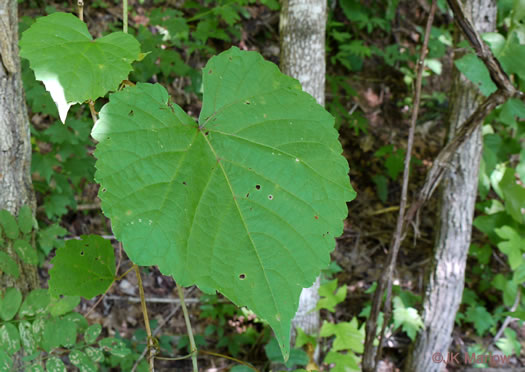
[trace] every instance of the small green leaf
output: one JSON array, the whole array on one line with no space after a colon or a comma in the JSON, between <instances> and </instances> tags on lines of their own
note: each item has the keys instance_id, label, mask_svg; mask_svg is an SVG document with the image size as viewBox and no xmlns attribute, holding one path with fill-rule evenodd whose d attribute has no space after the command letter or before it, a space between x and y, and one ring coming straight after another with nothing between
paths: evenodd
<instances>
[{"instance_id":1,"label":"small green leaf","mask_svg":"<svg viewBox=\"0 0 525 372\"><path fill-rule=\"evenodd\" d=\"M75 344L77 332L76 331L76 326L74 322L63 319L58 318L54 319L50 319L45 325L41 345L44 350L48 352L60 346L71 347Z\"/></svg>"},{"instance_id":2,"label":"small green leaf","mask_svg":"<svg viewBox=\"0 0 525 372\"><path fill-rule=\"evenodd\" d=\"M45 313L50 302L50 298L47 289L35 289L28 294L25 299L20 309L19 313L20 317L28 316L32 316Z\"/></svg>"},{"instance_id":3,"label":"small green leaf","mask_svg":"<svg viewBox=\"0 0 525 372\"><path fill-rule=\"evenodd\" d=\"M67 372L65 364L63 363L61 359L55 356L51 356L47 361L46 364L46 368L48 372Z\"/></svg>"},{"instance_id":4,"label":"small green leaf","mask_svg":"<svg viewBox=\"0 0 525 372\"><path fill-rule=\"evenodd\" d=\"M22 345L25 353L30 355L36 352L36 341L34 335L32 331L32 326L30 322L24 320L19 323L18 328Z\"/></svg>"},{"instance_id":5,"label":"small green leaf","mask_svg":"<svg viewBox=\"0 0 525 372\"><path fill-rule=\"evenodd\" d=\"M329 351L324 359L324 363L331 364L335 364L335 367L330 369L330 372L350 372L354 371L356 372L361 371L358 363L360 359L354 353L350 351L345 354L334 351Z\"/></svg>"},{"instance_id":6,"label":"small green leaf","mask_svg":"<svg viewBox=\"0 0 525 372\"><path fill-rule=\"evenodd\" d=\"M525 68L523 62L525 59L525 45L522 45L518 36L516 32L512 32L508 38L504 48L498 58L504 69L508 74L517 74L520 78L525 79Z\"/></svg>"},{"instance_id":7,"label":"small green leaf","mask_svg":"<svg viewBox=\"0 0 525 372\"><path fill-rule=\"evenodd\" d=\"M502 315L507 316L509 316L520 319L520 320L525 321L525 311L517 311L513 312L506 312L502 313Z\"/></svg>"},{"instance_id":8,"label":"small green leaf","mask_svg":"<svg viewBox=\"0 0 525 372\"><path fill-rule=\"evenodd\" d=\"M469 250L469 254L475 257L476 257L480 264L486 265L489 263L491 255L492 255L492 249L490 245L486 244L481 247L480 247L476 244L472 244Z\"/></svg>"},{"instance_id":9,"label":"small green leaf","mask_svg":"<svg viewBox=\"0 0 525 372\"><path fill-rule=\"evenodd\" d=\"M92 347L87 347L85 350L85 352L90 359L94 362L98 362L99 363L104 361L104 355L102 351L100 349Z\"/></svg>"},{"instance_id":10,"label":"small green leaf","mask_svg":"<svg viewBox=\"0 0 525 372\"><path fill-rule=\"evenodd\" d=\"M468 79L478 87L483 95L488 96L497 90L497 88L491 78L488 70L484 63L474 54L470 53L465 55L461 58L455 61L455 64L459 71L461 71L465 76Z\"/></svg>"},{"instance_id":11,"label":"small green leaf","mask_svg":"<svg viewBox=\"0 0 525 372\"><path fill-rule=\"evenodd\" d=\"M37 364L33 364L35 365L32 365L24 371L27 372L44 372L44 371L43 367Z\"/></svg>"},{"instance_id":12,"label":"small green leaf","mask_svg":"<svg viewBox=\"0 0 525 372\"><path fill-rule=\"evenodd\" d=\"M518 339L517 340L517 335L515 331L507 327L504 331L505 337L500 339L496 341L496 346L506 355L520 355L521 349L521 345Z\"/></svg>"},{"instance_id":13,"label":"small green leaf","mask_svg":"<svg viewBox=\"0 0 525 372\"><path fill-rule=\"evenodd\" d=\"M28 264L34 265L38 264L38 259L36 250L30 243L22 239L18 239L14 242L13 247L21 261L22 261Z\"/></svg>"},{"instance_id":14,"label":"small green leaf","mask_svg":"<svg viewBox=\"0 0 525 372\"><path fill-rule=\"evenodd\" d=\"M265 352L269 360L273 362L281 363L285 364L287 368L293 368L296 366L305 366L308 362L309 359L308 356L304 350L297 348L291 348L290 353L289 359L285 362L279 346L278 342L276 338L272 338L269 343L265 347Z\"/></svg>"},{"instance_id":15,"label":"small green leaf","mask_svg":"<svg viewBox=\"0 0 525 372\"><path fill-rule=\"evenodd\" d=\"M5 351L11 355L18 351L20 348L20 336L15 326L11 323L6 323L0 327L0 349Z\"/></svg>"},{"instance_id":16,"label":"small green leaf","mask_svg":"<svg viewBox=\"0 0 525 372\"><path fill-rule=\"evenodd\" d=\"M314 348L317 344L317 341L315 336L306 334L301 328L297 327L296 330L296 342L295 347L297 348L301 348L305 345L309 344L313 346Z\"/></svg>"},{"instance_id":17,"label":"small green leaf","mask_svg":"<svg viewBox=\"0 0 525 372\"><path fill-rule=\"evenodd\" d=\"M400 297L396 296L393 300L394 308L393 313L394 327L397 328L401 326L403 331L405 332L412 341L414 341L418 331L424 325L422 320L416 309L411 307L405 307Z\"/></svg>"},{"instance_id":18,"label":"small green leaf","mask_svg":"<svg viewBox=\"0 0 525 372\"><path fill-rule=\"evenodd\" d=\"M322 326L320 333L321 337L325 337L336 336L331 351L351 350L361 354L364 350L364 327L358 328L357 319L354 317L351 322L345 322L333 323L325 321Z\"/></svg>"},{"instance_id":19,"label":"small green leaf","mask_svg":"<svg viewBox=\"0 0 525 372\"><path fill-rule=\"evenodd\" d=\"M79 333L83 332L87 329L89 325L87 321L83 315L74 311L63 316L62 319L66 320L71 321L76 324L77 330Z\"/></svg>"},{"instance_id":20,"label":"small green leaf","mask_svg":"<svg viewBox=\"0 0 525 372\"><path fill-rule=\"evenodd\" d=\"M0 251L0 271L1 271L15 278L19 278L19 272L18 265L7 253Z\"/></svg>"},{"instance_id":21,"label":"small green leaf","mask_svg":"<svg viewBox=\"0 0 525 372\"><path fill-rule=\"evenodd\" d=\"M0 225L2 225L4 232L8 238L13 240L17 238L19 234L19 230L18 225L14 216L6 210L2 209L1 211L0 209Z\"/></svg>"},{"instance_id":22,"label":"small green leaf","mask_svg":"<svg viewBox=\"0 0 525 372\"><path fill-rule=\"evenodd\" d=\"M85 342L88 344L93 344L101 333L102 328L100 324L93 324L86 329L84 336Z\"/></svg>"},{"instance_id":23,"label":"small green leaf","mask_svg":"<svg viewBox=\"0 0 525 372\"><path fill-rule=\"evenodd\" d=\"M37 316L35 320L33 320L32 325L32 331L36 344L40 344L42 340L43 332L45 328L46 321L46 317L44 316Z\"/></svg>"},{"instance_id":24,"label":"small green leaf","mask_svg":"<svg viewBox=\"0 0 525 372\"><path fill-rule=\"evenodd\" d=\"M77 350L73 350L69 355L69 359L73 365L79 368L80 372L97 372L97 368L95 364L84 352Z\"/></svg>"},{"instance_id":25,"label":"small green leaf","mask_svg":"<svg viewBox=\"0 0 525 372\"><path fill-rule=\"evenodd\" d=\"M483 336L487 330L496 324L494 317L482 306L470 306L467 310L465 315L466 317L466 321L473 323L477 333L479 336Z\"/></svg>"},{"instance_id":26,"label":"small green leaf","mask_svg":"<svg viewBox=\"0 0 525 372\"><path fill-rule=\"evenodd\" d=\"M12 357L5 351L4 350L0 350L0 371L5 372L11 371L11 370L13 363Z\"/></svg>"},{"instance_id":27,"label":"small green leaf","mask_svg":"<svg viewBox=\"0 0 525 372\"><path fill-rule=\"evenodd\" d=\"M105 240L99 236L93 235L83 235L80 240L68 240L63 248L58 249L55 256L52 260L53 268L49 271L51 277L48 283L51 292L56 296L61 294L68 295L78 295L89 299L100 294L104 293L114 280L115 263L114 250L109 240Z\"/></svg>"},{"instance_id":28,"label":"small green leaf","mask_svg":"<svg viewBox=\"0 0 525 372\"><path fill-rule=\"evenodd\" d=\"M121 340L116 338L109 337L103 339L99 341L99 346L104 350L109 352L113 355L119 357L124 357L130 354L131 350L126 347L125 343Z\"/></svg>"},{"instance_id":29,"label":"small green leaf","mask_svg":"<svg viewBox=\"0 0 525 372\"><path fill-rule=\"evenodd\" d=\"M80 302L80 296L64 296L61 298L57 298L55 297L51 298L51 302L49 308L49 310L52 316L59 316L68 313L74 309Z\"/></svg>"},{"instance_id":30,"label":"small green leaf","mask_svg":"<svg viewBox=\"0 0 525 372\"><path fill-rule=\"evenodd\" d=\"M525 249L525 239L522 239L518 232L511 227L505 225L500 228L496 228L495 231L498 236L504 240L497 245L501 252L507 255L509 264L512 270L516 270L520 265L524 265L525 263L524 259L522 257L522 249Z\"/></svg>"},{"instance_id":31,"label":"small green leaf","mask_svg":"<svg viewBox=\"0 0 525 372\"><path fill-rule=\"evenodd\" d=\"M132 69L131 63L139 58L140 48L139 44L133 36L120 32L112 33L96 40L89 34L86 24L71 14L57 12L45 17L41 17L27 30L23 33L20 42L20 56L29 60L31 68L34 70L36 79L42 81L57 105L61 121L65 122L68 110L72 104L93 100L105 95L109 91L115 91Z\"/></svg>"},{"instance_id":32,"label":"small green leaf","mask_svg":"<svg viewBox=\"0 0 525 372\"><path fill-rule=\"evenodd\" d=\"M319 295L322 297L319 301L315 310L326 309L331 312L335 312L335 306L340 303L343 302L346 297L347 293L347 286L343 285L339 288L337 288L337 278L324 284L320 286L319 291Z\"/></svg>"},{"instance_id":33,"label":"small green leaf","mask_svg":"<svg viewBox=\"0 0 525 372\"><path fill-rule=\"evenodd\" d=\"M376 175L372 176L372 181L375 183L376 187L376 191L379 198L383 203L385 203L387 199L388 195L388 180L385 176L380 174L381 175Z\"/></svg>"},{"instance_id":34,"label":"small green leaf","mask_svg":"<svg viewBox=\"0 0 525 372\"><path fill-rule=\"evenodd\" d=\"M7 288L4 294L3 298L4 299L0 298L0 318L6 321L13 319L17 312L19 308L22 301L22 295L19 289L15 288Z\"/></svg>"},{"instance_id":35,"label":"small green leaf","mask_svg":"<svg viewBox=\"0 0 525 372\"><path fill-rule=\"evenodd\" d=\"M33 216L32 211L30 207L26 205L25 205L20 208L18 216L18 225L23 234L27 234L31 232L33 228Z\"/></svg>"},{"instance_id":36,"label":"small green leaf","mask_svg":"<svg viewBox=\"0 0 525 372\"><path fill-rule=\"evenodd\" d=\"M67 230L57 224L54 224L38 231L38 243L41 249L47 256L53 248L59 248L64 246L64 241L57 238L67 235Z\"/></svg>"},{"instance_id":37,"label":"small green leaf","mask_svg":"<svg viewBox=\"0 0 525 372\"><path fill-rule=\"evenodd\" d=\"M521 224L525 223L525 188L518 184L514 174L516 172L511 168L507 168L503 176L498 184L503 194L503 198L505 201L505 208L515 221Z\"/></svg>"}]
</instances>

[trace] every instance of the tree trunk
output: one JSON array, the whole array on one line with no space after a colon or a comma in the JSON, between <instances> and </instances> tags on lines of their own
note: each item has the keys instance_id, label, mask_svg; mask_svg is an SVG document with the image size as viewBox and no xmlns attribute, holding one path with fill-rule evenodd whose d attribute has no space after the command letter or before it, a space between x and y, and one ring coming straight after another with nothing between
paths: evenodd
<instances>
[{"instance_id":1,"label":"tree trunk","mask_svg":"<svg viewBox=\"0 0 525 372\"><path fill-rule=\"evenodd\" d=\"M458 149L443 180L440 192L440 210L433 262L423 304L423 321L424 325L407 360L405 370L412 372L438 372L444 369L444 364L434 363L432 359L433 354L440 353L445 359L451 342L451 336L457 311L461 302L464 283L464 274L471 236L472 223L477 192L479 166L482 152L481 127ZM482 97L478 89L455 69L451 98L451 109L449 121L449 140L453 137L458 128L476 109ZM465 14L470 17L477 31L481 33L495 30L497 8L495 0L463 0Z\"/></svg>"},{"instance_id":2,"label":"tree trunk","mask_svg":"<svg viewBox=\"0 0 525 372\"><path fill-rule=\"evenodd\" d=\"M304 90L315 98L319 104L324 106L325 100L325 39L326 17L326 0L283 0L281 3L282 7L280 17L280 64L282 72L299 80ZM301 294L297 314L292 322L294 327L299 327L307 333L317 335L320 328L319 311L310 311L315 308L319 298L318 290L320 282L318 277L312 287L304 289ZM295 331L292 329L292 341L295 337Z\"/></svg>"},{"instance_id":3,"label":"tree trunk","mask_svg":"<svg viewBox=\"0 0 525 372\"><path fill-rule=\"evenodd\" d=\"M31 162L31 148L29 123L21 78L20 63L18 55L18 27L17 0L1 0L0 5L0 144L0 209L7 209L12 215L17 215L21 206L28 205L35 211L35 199L32 187L30 170ZM16 279L5 274L0 274L0 289L11 287L18 287L24 294L38 285L35 266L21 263L13 252L11 242L5 247L0 247L19 263L20 277Z\"/></svg>"}]
</instances>

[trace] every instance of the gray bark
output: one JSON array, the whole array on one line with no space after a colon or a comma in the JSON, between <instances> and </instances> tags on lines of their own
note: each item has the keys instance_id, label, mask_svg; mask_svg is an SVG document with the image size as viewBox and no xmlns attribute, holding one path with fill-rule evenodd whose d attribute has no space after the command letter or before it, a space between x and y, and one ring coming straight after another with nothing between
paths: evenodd
<instances>
[{"instance_id":1,"label":"gray bark","mask_svg":"<svg viewBox=\"0 0 525 372\"><path fill-rule=\"evenodd\" d=\"M481 127L459 148L444 177L440 191L440 210L433 262L426 290L422 315L424 327L419 334L414 347L407 360L405 370L412 372L438 372L444 369L444 364L433 363L432 354L438 352L446 357L450 344L456 313L460 305L464 286L464 273L471 236L472 225L478 182L478 174L482 149ZM451 99L451 109L449 121L449 141L462 124L476 109L482 97L478 89L457 71L455 71ZM495 0L465 0L463 3L466 15L470 17L477 31L481 33L495 30L497 8Z\"/></svg>"},{"instance_id":2,"label":"gray bark","mask_svg":"<svg viewBox=\"0 0 525 372\"><path fill-rule=\"evenodd\" d=\"M34 210L35 202L30 173L31 157L31 148L29 124L23 90L18 53L18 25L17 0L1 0L0 5L0 209L6 209L16 216L21 206L28 205ZM8 243L6 247L0 247L13 257L19 263L20 277L16 279L4 274L0 274L0 288L18 287L24 294L37 286L36 267L32 265L22 264L12 250L12 246Z\"/></svg>"},{"instance_id":3,"label":"gray bark","mask_svg":"<svg viewBox=\"0 0 525 372\"><path fill-rule=\"evenodd\" d=\"M283 0L281 4L280 25L280 65L282 72L299 80L304 90L315 98L319 104L324 106L325 100L325 39L326 17L326 0ZM298 310L293 321L292 340L294 340L295 328L299 327L308 334L318 335L320 327L319 311L310 311L315 308L319 298L318 290L320 282L318 277L312 287L303 289L300 297ZM316 352L314 360L318 358L318 352Z\"/></svg>"}]
</instances>

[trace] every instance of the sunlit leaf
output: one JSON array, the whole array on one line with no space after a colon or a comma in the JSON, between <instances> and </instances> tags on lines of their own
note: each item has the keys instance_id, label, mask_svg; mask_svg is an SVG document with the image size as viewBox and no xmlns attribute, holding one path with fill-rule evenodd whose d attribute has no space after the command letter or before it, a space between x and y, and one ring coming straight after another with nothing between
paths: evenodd
<instances>
[{"instance_id":1,"label":"sunlit leaf","mask_svg":"<svg viewBox=\"0 0 525 372\"><path fill-rule=\"evenodd\" d=\"M23 33L20 42L20 56L29 60L31 68L34 70L36 79L42 81L51 95L57 106L61 120L65 122L69 108L73 104L95 99L117 89L122 80L126 79L132 69L131 63L139 58L140 46L133 36L120 32L115 32L93 41L85 24L72 14L57 12L45 17L41 17L27 30Z\"/></svg>"}]
</instances>

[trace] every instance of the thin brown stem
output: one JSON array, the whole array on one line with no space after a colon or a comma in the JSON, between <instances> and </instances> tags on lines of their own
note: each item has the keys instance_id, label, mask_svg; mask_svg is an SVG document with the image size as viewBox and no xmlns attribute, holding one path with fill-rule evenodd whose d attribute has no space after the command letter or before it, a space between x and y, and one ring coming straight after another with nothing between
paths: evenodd
<instances>
[{"instance_id":1,"label":"thin brown stem","mask_svg":"<svg viewBox=\"0 0 525 372\"><path fill-rule=\"evenodd\" d=\"M96 308L107 294L113 286L115 282L120 280L126 276L132 269L133 271L133 266L126 271L125 273L120 276L117 277L120 261L115 273L115 278L111 284L107 289L99 298L96 302L88 311L85 315L86 318L90 315L92 311Z\"/></svg>"},{"instance_id":2,"label":"thin brown stem","mask_svg":"<svg viewBox=\"0 0 525 372\"><path fill-rule=\"evenodd\" d=\"M428 44L432 25L437 6L435 0L433 0L427 21L424 39L420 55L417 66L417 75L414 96L414 103L409 130L407 148L404 163L401 198L398 217L396 227L392 240L387 262L386 274L381 277L374 296L371 313L366 325L366 330L365 353L363 360L363 369L366 371L376 371L381 355L384 342L384 333L390 317L393 273L395 268L398 254L401 243L403 239L404 221L405 212L407 204L407 199L410 170L410 163L414 139L415 127L419 110L421 95L421 89L425 58L428 51ZM386 288L386 295L384 309L385 316L381 332L379 346L374 359L374 348L373 343L376 336L377 323L381 307L383 295Z\"/></svg>"},{"instance_id":3,"label":"thin brown stem","mask_svg":"<svg viewBox=\"0 0 525 372\"><path fill-rule=\"evenodd\" d=\"M154 343L153 336L151 331L147 309L145 298L143 285L140 273L140 268L134 263L133 268L135 271L138 280L139 292L141 300L141 307L144 319L147 336L147 343L148 353L147 360L148 358L149 368L150 372L154 372Z\"/></svg>"},{"instance_id":4,"label":"thin brown stem","mask_svg":"<svg viewBox=\"0 0 525 372\"><path fill-rule=\"evenodd\" d=\"M202 350L198 351L200 352L207 355L215 356L226 359L230 360L235 361L235 362L248 367L256 372L259 372L258 369L249 363L243 361L236 358L232 357L222 354L209 351Z\"/></svg>"}]
</instances>

